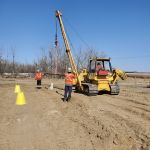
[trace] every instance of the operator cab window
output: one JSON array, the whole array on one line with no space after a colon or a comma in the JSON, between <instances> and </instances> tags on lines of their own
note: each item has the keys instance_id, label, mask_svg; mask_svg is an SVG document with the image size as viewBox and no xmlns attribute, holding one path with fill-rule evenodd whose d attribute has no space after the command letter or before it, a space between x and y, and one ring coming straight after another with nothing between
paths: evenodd
<instances>
[{"instance_id":1,"label":"operator cab window","mask_svg":"<svg viewBox=\"0 0 150 150\"><path fill-rule=\"evenodd\" d=\"M104 67L106 71L111 72L112 72L112 67L110 61L104 61Z\"/></svg>"},{"instance_id":2,"label":"operator cab window","mask_svg":"<svg viewBox=\"0 0 150 150\"><path fill-rule=\"evenodd\" d=\"M109 72L110 72L110 68L109 61L105 61L104 66L105 70Z\"/></svg>"},{"instance_id":3,"label":"operator cab window","mask_svg":"<svg viewBox=\"0 0 150 150\"><path fill-rule=\"evenodd\" d=\"M90 71L91 73L95 73L95 61L93 60L91 61L90 62Z\"/></svg>"}]
</instances>

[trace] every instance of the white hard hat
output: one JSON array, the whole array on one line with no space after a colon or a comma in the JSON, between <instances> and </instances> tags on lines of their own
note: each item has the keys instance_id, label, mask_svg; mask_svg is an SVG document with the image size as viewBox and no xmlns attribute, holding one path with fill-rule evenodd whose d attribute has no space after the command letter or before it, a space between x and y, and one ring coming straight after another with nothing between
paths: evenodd
<instances>
[{"instance_id":1,"label":"white hard hat","mask_svg":"<svg viewBox=\"0 0 150 150\"><path fill-rule=\"evenodd\" d=\"M71 68L68 68L68 72L71 72Z\"/></svg>"}]
</instances>

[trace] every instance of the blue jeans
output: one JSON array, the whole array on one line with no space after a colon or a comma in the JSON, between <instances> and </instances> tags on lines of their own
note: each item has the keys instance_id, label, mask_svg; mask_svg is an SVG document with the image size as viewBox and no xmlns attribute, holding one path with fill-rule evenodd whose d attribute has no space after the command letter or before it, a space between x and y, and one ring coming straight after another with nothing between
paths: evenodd
<instances>
[{"instance_id":1,"label":"blue jeans","mask_svg":"<svg viewBox=\"0 0 150 150\"><path fill-rule=\"evenodd\" d=\"M73 85L65 85L65 91L64 96L64 100L67 100L71 98L72 86Z\"/></svg>"}]
</instances>

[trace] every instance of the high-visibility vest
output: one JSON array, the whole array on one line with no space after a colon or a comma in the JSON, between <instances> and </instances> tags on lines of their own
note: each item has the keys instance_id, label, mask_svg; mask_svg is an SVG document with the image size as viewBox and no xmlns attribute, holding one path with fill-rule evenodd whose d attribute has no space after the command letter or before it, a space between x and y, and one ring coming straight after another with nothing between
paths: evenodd
<instances>
[{"instance_id":1,"label":"high-visibility vest","mask_svg":"<svg viewBox=\"0 0 150 150\"><path fill-rule=\"evenodd\" d=\"M75 79L75 75L71 73L67 73L66 75L65 73L65 84L72 85L73 83L73 79Z\"/></svg>"},{"instance_id":2,"label":"high-visibility vest","mask_svg":"<svg viewBox=\"0 0 150 150\"><path fill-rule=\"evenodd\" d=\"M35 75L35 80L41 80L43 76L44 75L40 72L37 72Z\"/></svg>"}]
</instances>

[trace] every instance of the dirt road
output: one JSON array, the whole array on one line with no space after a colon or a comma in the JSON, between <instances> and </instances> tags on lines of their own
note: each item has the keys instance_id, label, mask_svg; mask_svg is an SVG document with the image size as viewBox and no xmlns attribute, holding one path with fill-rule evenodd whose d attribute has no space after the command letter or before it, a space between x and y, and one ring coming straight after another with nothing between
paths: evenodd
<instances>
[{"instance_id":1,"label":"dirt road","mask_svg":"<svg viewBox=\"0 0 150 150\"><path fill-rule=\"evenodd\" d=\"M90 97L77 93L73 93L72 100L68 103L64 103L61 99L64 92L59 88L63 87L63 80L53 80L43 79L43 88L39 90L35 88L35 81L32 79L4 79L0 78L0 150L150 150L150 88L146 88L146 84L149 84L149 81L145 79L139 79L135 81L134 79L129 79L126 81L120 83L121 90L120 95L116 96L106 95L101 95ZM16 95L14 92L15 84L19 83L23 92L24 92L26 98L27 104L23 106L19 106L15 105ZM54 90L47 90L49 82L53 82L56 87Z\"/></svg>"}]
</instances>

